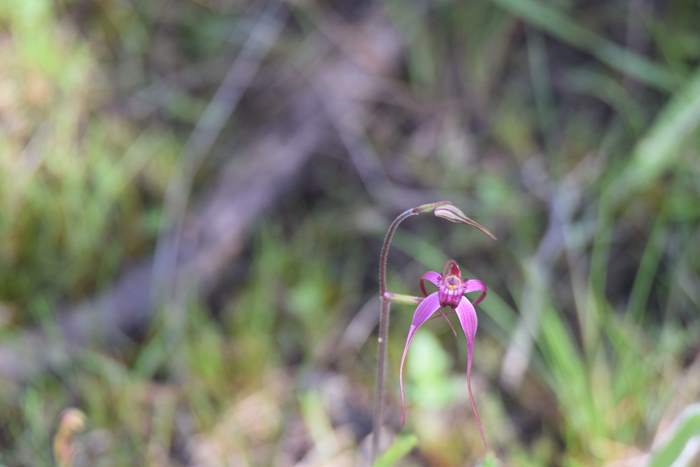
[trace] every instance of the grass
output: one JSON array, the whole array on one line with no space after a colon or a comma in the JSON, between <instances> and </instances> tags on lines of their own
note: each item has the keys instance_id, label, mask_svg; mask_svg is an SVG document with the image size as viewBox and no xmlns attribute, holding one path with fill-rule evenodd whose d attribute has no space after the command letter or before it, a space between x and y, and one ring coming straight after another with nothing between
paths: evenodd
<instances>
[{"instance_id":1,"label":"grass","mask_svg":"<svg viewBox=\"0 0 700 467\"><path fill-rule=\"evenodd\" d=\"M124 257L145 251L154 237L158 204L148 201L149 197L160 198L177 142L168 132L151 127L140 129L134 124L106 113L97 119L91 117L103 104L98 86L107 84L106 77L88 48L75 36L75 32L57 22L48 2L27 2L1 13L0 23L11 30L12 41L3 46L3 85L9 92L3 111L9 128L0 135L0 147L3 182L0 191L0 227L2 263L0 270L0 295L12 305L10 319L20 322L49 320L56 302L68 298L77 298L108 285L119 269ZM141 188L133 184L138 178Z\"/></svg>"},{"instance_id":2,"label":"grass","mask_svg":"<svg viewBox=\"0 0 700 467\"><path fill-rule=\"evenodd\" d=\"M497 243L439 220L409 223L398 234L390 262L390 289L415 294L419 275L453 257L489 285L490 295L478 308L481 315L474 364L474 387L488 437L497 450L481 464L585 466L648 455L652 466L670 465L697 431L697 353L700 259L696 246L700 221L697 148L700 120L700 37L695 29L700 11L684 1L651 7L641 26L642 42L629 42L627 12L620 4L499 0L491 2L439 2L427 9L387 0L383 6L406 43L402 68L369 113L364 131L391 179L411 190L435 189L498 234ZM0 381L0 466L53 465L51 446L61 410L78 406L86 415L86 429L76 437L76 465L184 465L226 458L238 465L353 464L359 461L369 427L376 347L371 336L350 342L344 333L364 304L376 294L376 256L390 212L364 191L344 153L330 147L333 157L315 159L296 188L258 223L232 275L209 301L189 296L186 321L175 356L168 341L168 309L124 349L86 349L68 368L36 377L20 389ZM154 2L108 4L94 11L78 0L55 3L38 0L0 9L0 344L29 326L51 327L56 311L108 287L126 266L152 250L158 232L162 197L188 133L226 67L217 65L223 51L232 52L245 40L249 12L214 2L176 6L168 15ZM390 327L387 419L398 436L377 465L456 465L485 459L463 389L465 346L439 319L418 334L407 368L408 424L398 429L398 361L412 309L396 305ZM538 256L554 199L580 191L581 203L559 226L561 253L550 263ZM260 81L242 103L243 109L225 130L218 152L256 125L251 115L270 103L271 81ZM314 5L312 24L289 28L265 65L270 70L300 53L305 35L330 16L331 5ZM504 378L504 361L527 347L525 372L515 387ZM196 192L202 192L221 155L197 179ZM598 167L576 177L584 160ZM305 18L304 5L294 5L293 18ZM536 316L528 328L524 316Z\"/></svg>"}]
</instances>

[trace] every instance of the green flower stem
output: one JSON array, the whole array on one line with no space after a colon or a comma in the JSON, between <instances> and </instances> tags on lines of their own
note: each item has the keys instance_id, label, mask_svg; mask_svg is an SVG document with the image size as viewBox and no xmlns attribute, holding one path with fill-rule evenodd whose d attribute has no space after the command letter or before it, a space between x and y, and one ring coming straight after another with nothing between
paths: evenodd
<instances>
[{"instance_id":1,"label":"green flower stem","mask_svg":"<svg viewBox=\"0 0 700 467\"><path fill-rule=\"evenodd\" d=\"M389 302L410 305L416 305L420 303L424 298L409 295L386 292L384 296L386 300L391 301Z\"/></svg>"}]
</instances>

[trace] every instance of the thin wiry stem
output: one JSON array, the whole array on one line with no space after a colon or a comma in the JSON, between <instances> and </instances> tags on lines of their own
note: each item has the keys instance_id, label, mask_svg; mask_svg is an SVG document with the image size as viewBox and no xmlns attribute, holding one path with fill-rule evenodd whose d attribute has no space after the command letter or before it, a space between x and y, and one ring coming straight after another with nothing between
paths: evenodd
<instances>
[{"instance_id":1,"label":"thin wiry stem","mask_svg":"<svg viewBox=\"0 0 700 467\"><path fill-rule=\"evenodd\" d=\"M372 441L370 455L370 466L373 462L379 449L381 428L383 423L385 370L390 309L391 302L386 293L386 271L390 246L399 224L405 219L420 214L414 208L403 212L390 224L384 239L380 253L379 262L379 288L381 305L380 309L378 343L378 357L376 383Z\"/></svg>"},{"instance_id":2,"label":"thin wiry stem","mask_svg":"<svg viewBox=\"0 0 700 467\"><path fill-rule=\"evenodd\" d=\"M388 255L390 247L396 232L401 222L408 218L419 214L415 207L405 211L395 218L393 222L390 225L385 236L380 253L379 276L379 286L380 298L384 301L387 290L386 285L386 272L388 260Z\"/></svg>"}]
</instances>

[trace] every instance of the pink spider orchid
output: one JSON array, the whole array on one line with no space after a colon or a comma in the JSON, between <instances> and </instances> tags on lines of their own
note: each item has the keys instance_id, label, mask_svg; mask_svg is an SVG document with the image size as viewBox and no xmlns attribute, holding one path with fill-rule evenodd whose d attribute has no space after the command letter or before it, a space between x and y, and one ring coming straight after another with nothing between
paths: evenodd
<instances>
[{"instance_id":1,"label":"pink spider orchid","mask_svg":"<svg viewBox=\"0 0 700 467\"><path fill-rule=\"evenodd\" d=\"M476 299L475 304L479 303L486 297L487 287L482 281L475 279L462 280L460 266L453 260L449 260L446 264L442 275L433 271L427 272L420 278L420 288L424 298L416 308L406 341L400 365L401 417L402 425L405 420L405 395L403 377L403 370L409 348L417 330L438 311L444 316L441 308L447 306L455 311L465 335L467 343L467 367L466 372L468 392L473 412L484 444L488 446L485 437L478 410L471 390L471 371L474 341L478 323L477 315L473 304L464 295L471 292L481 292L480 296ZM424 284L426 280L437 287L437 291L428 295Z\"/></svg>"}]
</instances>

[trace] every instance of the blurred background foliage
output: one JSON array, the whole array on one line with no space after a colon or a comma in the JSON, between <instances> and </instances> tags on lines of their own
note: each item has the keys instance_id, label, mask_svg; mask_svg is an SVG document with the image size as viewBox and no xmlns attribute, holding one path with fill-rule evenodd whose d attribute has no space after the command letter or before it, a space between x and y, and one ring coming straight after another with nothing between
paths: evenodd
<instances>
[{"instance_id":1,"label":"blurred background foliage","mask_svg":"<svg viewBox=\"0 0 700 467\"><path fill-rule=\"evenodd\" d=\"M368 174L336 136L312 159L290 189L254 225L249 240L211 297L189 296L176 350L168 347L168 308L120 349L86 348L67 366L43 373L22 384L0 379L0 465L54 465L51 446L62 408L75 405L86 414L86 428L75 440L75 465L357 465L370 428L375 349L377 254L385 228L401 207L378 194L387 186L398 187L424 202L447 197L496 233L500 241L491 242L474 231L422 217L407 223L398 234L390 263L390 289L417 294L416 278L452 257L490 286L490 296L479 306L480 324L475 354L475 391L495 459L507 465L669 465L681 455L680 466L698 462L697 448L684 443L700 433L692 404L700 399L700 251L700 67L700 4L691 0L594 2L566 0L420 1L287 1L285 26L194 180L194 198L205 196L215 174L229 159L245 157L242 145L278 111L276 101L285 82L312 79L299 72L324 49L343 49L347 31L370 11L381 10L403 42L399 64L367 108L358 138L374 162ZM51 329L62 309L105 290L134 263L153 252L163 225L166 190L183 163L183 146L264 9L263 3L231 1L26 0L0 2L0 345L31 328ZM398 427L398 359L412 309L394 308L390 341L390 429L401 434L381 465L473 465L485 457L464 390L465 345L438 319L419 332L408 365L409 420L406 427Z\"/></svg>"}]
</instances>

